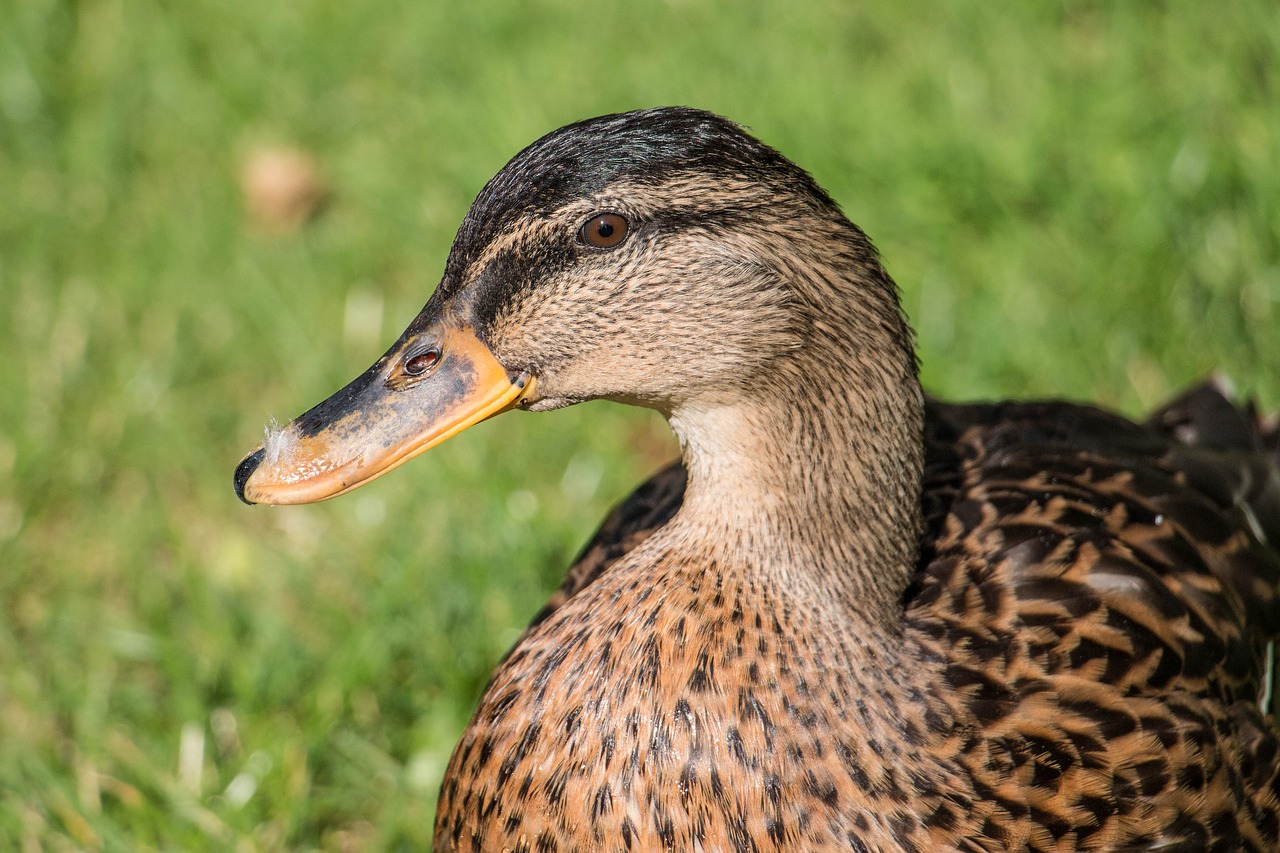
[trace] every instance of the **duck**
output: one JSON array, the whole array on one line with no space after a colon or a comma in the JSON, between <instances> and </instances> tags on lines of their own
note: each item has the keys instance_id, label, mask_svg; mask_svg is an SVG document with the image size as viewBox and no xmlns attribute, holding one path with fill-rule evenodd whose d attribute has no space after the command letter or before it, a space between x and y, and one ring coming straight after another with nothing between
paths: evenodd
<instances>
[{"instance_id":1,"label":"duck","mask_svg":"<svg viewBox=\"0 0 1280 853\"><path fill-rule=\"evenodd\" d=\"M871 242L807 172L733 122L697 109L670 107L591 118L556 130L523 149L485 185L462 221L436 291L392 347L356 380L285 426L272 428L234 471L235 492L248 504L295 504L334 498L373 480L469 426L508 410L544 411L602 398L661 411L680 443L680 457L617 506L492 676L444 774L432 836L439 851L1261 851L1280 851L1280 746L1274 713L1273 646L1280 629L1280 428L1209 379L1137 422L1091 406L1055 401L946 404L925 395L898 289Z\"/></svg>"}]
</instances>

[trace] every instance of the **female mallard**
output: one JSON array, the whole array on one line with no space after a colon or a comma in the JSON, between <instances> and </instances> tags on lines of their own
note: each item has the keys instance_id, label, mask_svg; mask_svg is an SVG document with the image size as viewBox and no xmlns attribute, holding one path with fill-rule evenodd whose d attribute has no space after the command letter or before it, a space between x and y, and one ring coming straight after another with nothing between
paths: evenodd
<instances>
[{"instance_id":1,"label":"female mallard","mask_svg":"<svg viewBox=\"0 0 1280 853\"><path fill-rule=\"evenodd\" d=\"M1056 403L949 406L924 400L896 288L869 242L804 171L725 120L690 109L660 109L594 119L556 131L518 154L484 189L461 225L438 290L394 346L358 380L276 433L239 465L234 483L245 501L284 504L320 500L354 489L468 426L506 409L545 410L602 397L661 410L683 446L683 468L667 469L621 506L493 677L447 771L434 832L439 850L1176 851L1280 849L1280 758L1270 702L1270 641L1279 631L1280 478L1273 453L1277 439L1206 384L1139 426L1093 408Z\"/></svg>"}]
</instances>

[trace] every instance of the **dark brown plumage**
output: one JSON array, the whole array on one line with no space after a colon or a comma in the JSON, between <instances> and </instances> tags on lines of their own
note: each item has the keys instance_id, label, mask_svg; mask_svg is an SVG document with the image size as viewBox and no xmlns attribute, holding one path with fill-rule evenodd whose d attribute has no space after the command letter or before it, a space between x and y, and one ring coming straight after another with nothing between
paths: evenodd
<instances>
[{"instance_id":1,"label":"dark brown plumage","mask_svg":"<svg viewBox=\"0 0 1280 853\"><path fill-rule=\"evenodd\" d=\"M684 461L659 473L613 513L492 679L445 775L435 830L438 850L1263 851L1280 849L1280 746L1271 712L1271 643L1280 630L1280 486L1276 430L1234 406L1213 382L1195 388L1139 425L1096 409L1055 402L954 406L923 400L897 291L865 237L803 171L724 120L692 110L658 110L597 119L557 131L519 154L483 191L461 227L440 288L402 339L359 380L285 429L237 469L237 490L248 500L318 499L346 491L499 407L551 408L602 396L661 409L681 439ZM581 225L606 212L630 230L604 248L582 239ZM402 453L380 423L428 419ZM424 351L449 388L419 377ZM478 385L493 388L463 416L456 411Z\"/></svg>"}]
</instances>

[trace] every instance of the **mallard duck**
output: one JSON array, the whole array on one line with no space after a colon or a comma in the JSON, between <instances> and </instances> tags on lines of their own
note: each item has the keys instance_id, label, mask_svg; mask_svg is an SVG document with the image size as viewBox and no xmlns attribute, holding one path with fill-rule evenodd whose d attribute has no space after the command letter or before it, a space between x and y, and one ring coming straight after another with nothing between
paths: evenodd
<instances>
[{"instance_id":1,"label":"mallard duck","mask_svg":"<svg viewBox=\"0 0 1280 853\"><path fill-rule=\"evenodd\" d=\"M897 289L867 238L807 173L724 118L672 107L591 119L553 132L522 151L485 186L460 226L437 291L390 350L352 384L279 430L238 465L234 487L245 502L283 504L322 500L357 488L470 425L508 409L547 410L597 398L659 409L679 439L683 456L620 506L492 677L444 775L434 835L438 850L1177 851L1280 849L1280 752L1271 708L1271 642L1280 630L1280 483L1277 429L1231 403L1214 382L1198 386L1139 425L1092 407L1053 402L947 405L925 398Z\"/></svg>"}]
</instances>

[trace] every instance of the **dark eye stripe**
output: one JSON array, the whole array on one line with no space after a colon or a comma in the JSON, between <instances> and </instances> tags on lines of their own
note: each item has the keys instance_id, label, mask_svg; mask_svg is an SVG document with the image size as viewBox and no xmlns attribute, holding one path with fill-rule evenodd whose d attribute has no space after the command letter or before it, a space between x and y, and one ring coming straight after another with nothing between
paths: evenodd
<instances>
[{"instance_id":1,"label":"dark eye stripe","mask_svg":"<svg viewBox=\"0 0 1280 853\"><path fill-rule=\"evenodd\" d=\"M629 226L627 222L622 216L612 213L597 213L587 220L580 229L580 236L583 241L596 248L611 249L624 242L629 232Z\"/></svg>"}]
</instances>

